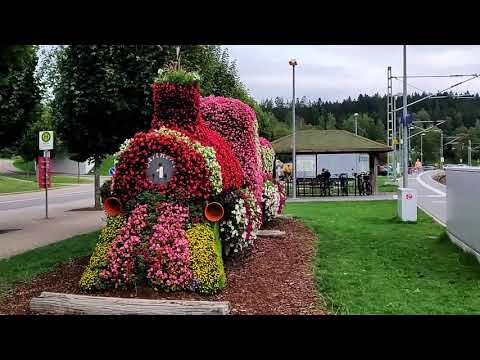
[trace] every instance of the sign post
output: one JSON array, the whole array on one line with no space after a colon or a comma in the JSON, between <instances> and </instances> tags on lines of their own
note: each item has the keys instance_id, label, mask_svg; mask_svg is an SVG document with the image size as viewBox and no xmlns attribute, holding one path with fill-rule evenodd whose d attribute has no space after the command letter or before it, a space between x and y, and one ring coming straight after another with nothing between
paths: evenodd
<instances>
[{"instance_id":1,"label":"sign post","mask_svg":"<svg viewBox=\"0 0 480 360\"><path fill-rule=\"evenodd\" d=\"M48 150L45 150L44 152L45 166L45 218L48 219L48 194L49 180L48 174L49 166L48 168L49 162L49 155L50 155Z\"/></svg>"},{"instance_id":2,"label":"sign post","mask_svg":"<svg viewBox=\"0 0 480 360\"><path fill-rule=\"evenodd\" d=\"M49 168L50 156L50 152L53 148L53 131L39 131L39 150L43 150L44 154L43 160L44 162L44 175L45 197L45 218L48 219L48 188L50 184L50 176L51 168ZM39 179L41 178L41 174L39 172Z\"/></svg>"}]
</instances>

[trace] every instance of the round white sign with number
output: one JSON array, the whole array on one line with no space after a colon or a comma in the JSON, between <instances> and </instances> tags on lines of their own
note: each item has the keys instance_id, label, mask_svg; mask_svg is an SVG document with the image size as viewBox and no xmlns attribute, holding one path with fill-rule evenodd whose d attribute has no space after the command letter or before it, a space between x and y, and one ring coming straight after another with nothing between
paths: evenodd
<instances>
[{"instance_id":1,"label":"round white sign with number","mask_svg":"<svg viewBox=\"0 0 480 360\"><path fill-rule=\"evenodd\" d=\"M174 160L164 154L156 154L149 159L148 164L146 171L147 178L154 184L162 184L170 180L172 176L176 173Z\"/></svg>"}]
</instances>

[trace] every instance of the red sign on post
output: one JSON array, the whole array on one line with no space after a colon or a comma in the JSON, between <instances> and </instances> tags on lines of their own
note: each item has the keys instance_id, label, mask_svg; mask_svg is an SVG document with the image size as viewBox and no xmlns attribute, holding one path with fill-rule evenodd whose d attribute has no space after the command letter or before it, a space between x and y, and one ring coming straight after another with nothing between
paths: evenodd
<instances>
[{"instance_id":1,"label":"red sign on post","mask_svg":"<svg viewBox=\"0 0 480 360\"><path fill-rule=\"evenodd\" d=\"M48 160L48 174L47 172L48 180L48 187L51 188L52 186L52 176L51 172L52 166L52 162L51 158L39 157L38 160L38 179L37 177L38 183L40 188L45 188L45 184L46 180L45 178L46 166L46 160Z\"/></svg>"}]
</instances>

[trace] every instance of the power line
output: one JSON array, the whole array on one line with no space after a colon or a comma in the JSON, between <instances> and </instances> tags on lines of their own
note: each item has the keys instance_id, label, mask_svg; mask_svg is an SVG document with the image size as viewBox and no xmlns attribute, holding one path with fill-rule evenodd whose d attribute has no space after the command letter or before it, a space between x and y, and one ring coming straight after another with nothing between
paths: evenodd
<instances>
[{"instance_id":1,"label":"power line","mask_svg":"<svg viewBox=\"0 0 480 360\"><path fill-rule=\"evenodd\" d=\"M468 79L462 81L448 87L436 93L439 94L445 92L455 87L472 80L479 77L480 75L476 74L475 75L474 77L472 74L472 77ZM413 105L417 103L433 97L436 95L432 94L427 96L426 96L409 104L406 105L406 107L412 106ZM398 111L403 110L404 106L401 107L396 109L395 111Z\"/></svg>"},{"instance_id":2,"label":"power line","mask_svg":"<svg viewBox=\"0 0 480 360\"><path fill-rule=\"evenodd\" d=\"M472 95L451 95L453 96L447 95L448 96L440 95L442 96L435 95L437 96L430 97L434 99L445 98L473 98L476 96ZM430 92L425 90L417 87L407 82L407 86L408 86L422 92L423 93L432 93ZM437 94L439 94L443 92L444 91L438 91ZM401 81L401 79L395 78L396 80Z\"/></svg>"},{"instance_id":3,"label":"power line","mask_svg":"<svg viewBox=\"0 0 480 360\"><path fill-rule=\"evenodd\" d=\"M478 74L454 74L452 75L417 75L405 76L408 78L438 78L457 77L469 77L473 76L477 77L480 75ZM392 78L399 79L403 79L403 76L392 76Z\"/></svg>"}]
</instances>

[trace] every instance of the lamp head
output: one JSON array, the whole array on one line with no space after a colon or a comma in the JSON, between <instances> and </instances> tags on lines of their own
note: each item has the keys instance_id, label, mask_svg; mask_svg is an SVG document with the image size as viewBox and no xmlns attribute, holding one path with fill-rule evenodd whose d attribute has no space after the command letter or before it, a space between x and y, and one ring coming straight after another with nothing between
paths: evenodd
<instances>
[{"instance_id":1,"label":"lamp head","mask_svg":"<svg viewBox=\"0 0 480 360\"><path fill-rule=\"evenodd\" d=\"M298 64L296 59L290 59L289 61L289 65L293 66L297 66Z\"/></svg>"}]
</instances>

